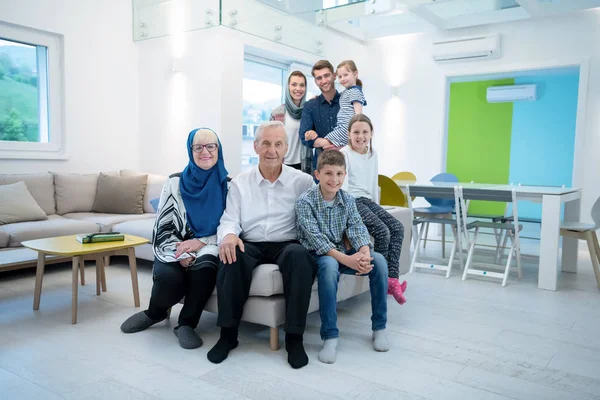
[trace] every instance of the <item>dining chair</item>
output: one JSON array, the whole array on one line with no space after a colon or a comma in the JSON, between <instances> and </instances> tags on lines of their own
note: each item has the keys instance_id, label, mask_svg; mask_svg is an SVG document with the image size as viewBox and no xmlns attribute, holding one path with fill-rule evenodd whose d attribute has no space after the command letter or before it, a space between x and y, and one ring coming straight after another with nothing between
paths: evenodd
<instances>
[{"instance_id":1,"label":"dining chair","mask_svg":"<svg viewBox=\"0 0 600 400\"><path fill-rule=\"evenodd\" d=\"M595 202L591 210L591 217L595 224L588 224L577 222L567 222L560 225L560 236L571 237L586 241L587 243L597 284L598 288L600 288L600 247L597 235L596 230L600 229L600 196Z\"/></svg>"},{"instance_id":2,"label":"dining chair","mask_svg":"<svg viewBox=\"0 0 600 400\"><path fill-rule=\"evenodd\" d=\"M378 177L378 185L381 189L380 194L380 199L379 204L383 206L384 205L391 206L408 207L408 203L405 195L400 188L394 181L394 180L384 175L379 174Z\"/></svg>"},{"instance_id":3,"label":"dining chair","mask_svg":"<svg viewBox=\"0 0 600 400\"><path fill-rule=\"evenodd\" d=\"M413 212L415 217L429 217L449 219L453 219L452 214L454 210L455 203L455 199L443 199L428 197L424 199L431 205L428 207L422 207L414 208ZM440 173L431 178L430 181L435 184L435 182L441 182L458 183L459 181L455 174L447 173ZM429 226L430 222L424 222L424 229L423 248L426 247ZM442 257L445 258L445 229L442 229ZM440 222L431 221L431 223L438 223Z\"/></svg>"}]
</instances>

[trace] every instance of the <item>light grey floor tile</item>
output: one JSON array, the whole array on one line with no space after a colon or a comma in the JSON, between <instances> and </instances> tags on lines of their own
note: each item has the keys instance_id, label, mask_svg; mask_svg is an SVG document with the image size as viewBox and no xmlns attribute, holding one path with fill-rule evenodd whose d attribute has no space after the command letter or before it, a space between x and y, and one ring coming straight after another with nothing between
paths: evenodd
<instances>
[{"instance_id":1,"label":"light grey floor tile","mask_svg":"<svg viewBox=\"0 0 600 400\"><path fill-rule=\"evenodd\" d=\"M571 391L561 390L538 383L534 383L517 377L512 377L472 367L466 367L455 379L454 381L470 386L501 394L517 400L560 400L574 398L581 400L586 400L598 397L597 396L591 397L581 393L575 393Z\"/></svg>"},{"instance_id":2,"label":"light grey floor tile","mask_svg":"<svg viewBox=\"0 0 600 400\"><path fill-rule=\"evenodd\" d=\"M279 376L263 373L260 369L260 365L255 365L251 362L247 363L238 363L235 365L229 365L225 364L217 369L201 376L200 379L219 387L233 391L251 399L260 400L276 400L288 398L300 400L304 399L308 400L315 399L340 399L341 397L334 396L326 394L313 388L311 381L307 379L303 385L297 384L289 381ZM292 368L288 366L281 366L281 368Z\"/></svg>"},{"instance_id":3,"label":"light grey floor tile","mask_svg":"<svg viewBox=\"0 0 600 400\"><path fill-rule=\"evenodd\" d=\"M84 385L73 391L63 394L63 397L68 400L159 400L159 398L144 392L111 378L106 378L99 381L89 384Z\"/></svg>"},{"instance_id":4,"label":"light grey floor tile","mask_svg":"<svg viewBox=\"0 0 600 400\"><path fill-rule=\"evenodd\" d=\"M1 394L3 400L25 400L23 399L32 400L64 400L64 397L58 395L34 383L25 381L20 384L3 390Z\"/></svg>"}]
</instances>

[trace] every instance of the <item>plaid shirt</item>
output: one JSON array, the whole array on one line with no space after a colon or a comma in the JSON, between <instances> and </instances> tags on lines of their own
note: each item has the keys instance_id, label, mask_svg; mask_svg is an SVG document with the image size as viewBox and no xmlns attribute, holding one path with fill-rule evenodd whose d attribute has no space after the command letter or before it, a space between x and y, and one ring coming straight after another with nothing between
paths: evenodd
<instances>
[{"instance_id":1,"label":"plaid shirt","mask_svg":"<svg viewBox=\"0 0 600 400\"><path fill-rule=\"evenodd\" d=\"M345 254L347 251L343 242L343 234L346 233L352 247L356 250L363 246L370 246L370 236L357 210L354 197L344 190L339 190L334 199L332 207L327 206L320 191L320 186L318 185L303 193L296 202L296 225L298 233L298 238L301 244L310 251L314 251L318 255L324 255L331 250L335 249Z\"/></svg>"}]
</instances>

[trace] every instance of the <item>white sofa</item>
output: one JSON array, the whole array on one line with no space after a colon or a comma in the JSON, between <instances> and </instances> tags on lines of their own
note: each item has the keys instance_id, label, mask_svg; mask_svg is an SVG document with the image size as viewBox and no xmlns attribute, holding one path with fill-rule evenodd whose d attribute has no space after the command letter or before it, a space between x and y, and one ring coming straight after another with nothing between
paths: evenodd
<instances>
[{"instance_id":1,"label":"white sofa","mask_svg":"<svg viewBox=\"0 0 600 400\"><path fill-rule=\"evenodd\" d=\"M156 217L148 201L159 196L166 177L157 175L148 175L148 182L144 199L144 214L127 215L119 214L102 214L91 212L91 208L58 215L56 211L70 208L68 204L59 204L69 200L55 195L54 175L50 173L29 175L0 175L0 185L14 182L21 180L25 182L31 194L48 215L48 220L0 225L0 271L14 268L33 267L37 258L36 253L20 246L22 241L47 237L83 233L116 231L150 239ZM283 325L285 318L285 304L282 278L277 266L273 264L264 264L254 269L249 298L245 306L242 320L271 327L271 349L278 349L279 326ZM405 226L405 234L400 263L400 274L408 273L411 236L411 215L407 208L394 207L388 211ZM368 278L344 275L340 279L338 294L339 302L369 290ZM136 257L150 261L154 259L151 244L136 247ZM80 188L76 187L72 190L89 199L77 198L81 204L93 204L94 191L77 192ZM308 313L318 310L318 298L315 281ZM207 311L217 313L217 299L215 291L205 307ZM125 176L139 173L122 169L119 174Z\"/></svg>"},{"instance_id":2,"label":"white sofa","mask_svg":"<svg viewBox=\"0 0 600 400\"><path fill-rule=\"evenodd\" d=\"M159 197L166 177L159 175L148 174L144 198L144 209L142 214L109 214L92 212L96 191L97 174L56 174L48 172L36 174L0 174L0 185L23 181L34 199L47 215L47 220L11 223L0 226L0 271L36 266L37 254L33 251L22 247L22 241L51 237L84 233L105 232L116 230L115 226L123 222L136 220L145 221L150 228L150 232L140 236L151 237L152 225L156 216L150 203L151 199ZM131 170L105 172L109 175L131 176L142 174ZM151 251L140 249L138 257L153 260ZM65 260L56 257L50 262L59 262Z\"/></svg>"}]
</instances>

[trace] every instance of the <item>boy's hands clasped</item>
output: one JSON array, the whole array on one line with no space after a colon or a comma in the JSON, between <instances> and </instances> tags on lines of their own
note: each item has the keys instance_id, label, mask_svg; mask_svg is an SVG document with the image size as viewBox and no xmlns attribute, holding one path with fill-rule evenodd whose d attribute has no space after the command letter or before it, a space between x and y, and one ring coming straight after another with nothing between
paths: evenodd
<instances>
[{"instance_id":1,"label":"boy's hands clasped","mask_svg":"<svg viewBox=\"0 0 600 400\"><path fill-rule=\"evenodd\" d=\"M350 268L357 271L356 275L364 275L370 273L373 268L373 264L371 262L373 259L370 254L369 246L364 246L356 253L348 256L346 265Z\"/></svg>"}]
</instances>

